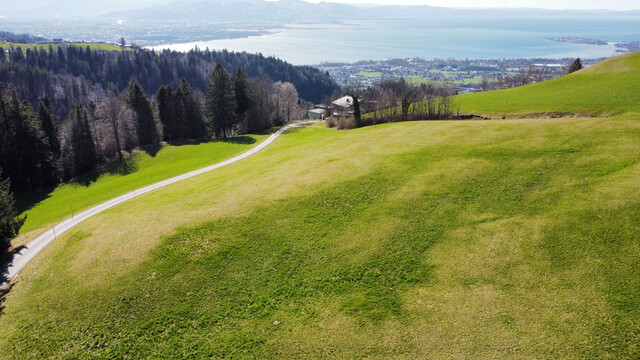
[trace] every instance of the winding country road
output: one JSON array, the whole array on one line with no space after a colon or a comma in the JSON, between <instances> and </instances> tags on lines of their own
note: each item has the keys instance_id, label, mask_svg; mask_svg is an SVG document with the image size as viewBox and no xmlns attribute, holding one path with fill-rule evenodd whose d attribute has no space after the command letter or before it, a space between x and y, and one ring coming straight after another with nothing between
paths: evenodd
<instances>
[{"instance_id":1,"label":"winding country road","mask_svg":"<svg viewBox=\"0 0 640 360\"><path fill-rule=\"evenodd\" d=\"M247 158L257 153L272 143L281 135L288 130L295 127L306 126L318 123L317 121L311 121L292 124L282 128L268 138L257 146L242 154L222 162L187 173L138 189L115 198L93 207L59 223L24 246L19 252L15 253L10 261L2 266L1 272L2 276L0 280L0 288L3 288L11 282L28 263L43 249L58 237L84 221L106 210L114 207L125 202L152 191L175 183L231 164Z\"/></svg>"}]
</instances>

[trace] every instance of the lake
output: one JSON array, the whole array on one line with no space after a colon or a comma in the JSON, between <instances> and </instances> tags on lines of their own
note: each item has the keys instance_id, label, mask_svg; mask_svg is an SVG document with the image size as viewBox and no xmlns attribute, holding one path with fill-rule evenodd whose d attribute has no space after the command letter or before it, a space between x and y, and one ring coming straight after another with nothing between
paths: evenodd
<instances>
[{"instance_id":1,"label":"lake","mask_svg":"<svg viewBox=\"0 0 640 360\"><path fill-rule=\"evenodd\" d=\"M600 58L615 55L615 45L585 45L555 42L545 39L559 37L575 37L592 38L611 41L640 41L640 17L608 18L537 18L463 17L454 19L394 19L370 21L360 21L344 24L289 25L262 36L167 45L161 47L185 52L195 46L217 50L244 51L278 57L297 65L311 65L326 62L355 62L360 60L419 57L429 59L438 58Z\"/></svg>"}]
</instances>

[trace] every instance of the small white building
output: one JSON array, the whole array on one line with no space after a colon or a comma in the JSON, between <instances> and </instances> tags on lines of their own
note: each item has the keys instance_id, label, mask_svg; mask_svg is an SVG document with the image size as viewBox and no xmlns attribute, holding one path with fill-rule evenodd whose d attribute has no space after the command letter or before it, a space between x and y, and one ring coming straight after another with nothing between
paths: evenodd
<instances>
[{"instance_id":1,"label":"small white building","mask_svg":"<svg viewBox=\"0 0 640 360\"><path fill-rule=\"evenodd\" d=\"M353 106L353 97L349 96L345 96L332 102L332 104L341 108L346 109L347 109Z\"/></svg>"},{"instance_id":2,"label":"small white building","mask_svg":"<svg viewBox=\"0 0 640 360\"><path fill-rule=\"evenodd\" d=\"M309 110L307 113L307 119L316 120L320 120L324 119L325 114L325 110L323 109L312 109L314 110Z\"/></svg>"}]
</instances>

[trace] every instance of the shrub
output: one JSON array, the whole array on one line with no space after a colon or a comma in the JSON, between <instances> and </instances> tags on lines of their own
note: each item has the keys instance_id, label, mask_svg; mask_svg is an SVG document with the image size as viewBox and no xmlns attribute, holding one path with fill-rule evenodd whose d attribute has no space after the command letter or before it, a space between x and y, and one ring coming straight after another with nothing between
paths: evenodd
<instances>
[{"instance_id":1,"label":"shrub","mask_svg":"<svg viewBox=\"0 0 640 360\"><path fill-rule=\"evenodd\" d=\"M325 119L326 127L329 128L333 128L337 126L337 122L335 118L336 117L330 116L332 117L328 117Z\"/></svg>"},{"instance_id":2,"label":"shrub","mask_svg":"<svg viewBox=\"0 0 640 360\"><path fill-rule=\"evenodd\" d=\"M354 129L356 128L356 124L354 118L350 117L348 118L339 118L337 121L337 129L340 130L345 130Z\"/></svg>"}]
</instances>

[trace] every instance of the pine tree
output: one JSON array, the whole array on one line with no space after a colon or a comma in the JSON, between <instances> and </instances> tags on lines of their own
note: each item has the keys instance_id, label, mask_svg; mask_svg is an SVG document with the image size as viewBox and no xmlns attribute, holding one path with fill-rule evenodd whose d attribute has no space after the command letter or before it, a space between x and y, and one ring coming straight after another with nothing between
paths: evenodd
<instances>
[{"instance_id":1,"label":"pine tree","mask_svg":"<svg viewBox=\"0 0 640 360\"><path fill-rule=\"evenodd\" d=\"M51 152L55 160L59 157L61 151L58 130L58 119L53 110L51 102L48 97L44 97L40 102L38 108L38 117L47 140Z\"/></svg>"},{"instance_id":2,"label":"pine tree","mask_svg":"<svg viewBox=\"0 0 640 360\"><path fill-rule=\"evenodd\" d=\"M233 128L235 117L235 103L230 80L226 71L219 63L212 73L209 78L205 104L207 115L207 119L211 127L212 132L216 138L227 138L233 134Z\"/></svg>"},{"instance_id":3,"label":"pine tree","mask_svg":"<svg viewBox=\"0 0 640 360\"><path fill-rule=\"evenodd\" d=\"M125 96L125 103L131 107L135 114L138 140L140 145L145 145L159 142L159 136L152 109L149 99L136 78L131 77Z\"/></svg>"},{"instance_id":4,"label":"pine tree","mask_svg":"<svg viewBox=\"0 0 640 360\"><path fill-rule=\"evenodd\" d=\"M176 91L174 97L174 101L176 108L176 118L183 130L184 137L193 139L206 137L206 127L203 121L200 101L197 99L196 95L189 85L186 79L182 78Z\"/></svg>"},{"instance_id":5,"label":"pine tree","mask_svg":"<svg viewBox=\"0 0 640 360\"><path fill-rule=\"evenodd\" d=\"M232 79L232 83L234 94L236 106L236 115L240 118L248 111L251 105L251 100L249 94L248 79L245 71L241 66L233 75Z\"/></svg>"},{"instance_id":6,"label":"pine tree","mask_svg":"<svg viewBox=\"0 0 640 360\"><path fill-rule=\"evenodd\" d=\"M10 247L10 242L18 233L26 218L24 217L18 219L14 206L14 200L13 195L10 190L10 179L2 179L2 169L0 169L0 260L5 258L7 255L7 251Z\"/></svg>"},{"instance_id":7,"label":"pine tree","mask_svg":"<svg viewBox=\"0 0 640 360\"><path fill-rule=\"evenodd\" d=\"M53 181L53 168L48 143L30 104L19 99L16 90L12 87L7 95L0 88L0 166L4 169L6 174L12 181L13 190L20 193L37 189L41 187L50 185Z\"/></svg>"},{"instance_id":8,"label":"pine tree","mask_svg":"<svg viewBox=\"0 0 640 360\"><path fill-rule=\"evenodd\" d=\"M570 74L577 71L581 70L583 67L583 66L579 58L576 58L571 64L568 69L567 73Z\"/></svg>"},{"instance_id":9,"label":"pine tree","mask_svg":"<svg viewBox=\"0 0 640 360\"><path fill-rule=\"evenodd\" d=\"M63 155L65 171L68 178L70 178L91 170L94 168L96 160L96 145L91 131L86 109L81 105L76 105L67 121L71 121L71 131L63 149Z\"/></svg>"},{"instance_id":10,"label":"pine tree","mask_svg":"<svg viewBox=\"0 0 640 360\"><path fill-rule=\"evenodd\" d=\"M164 140L169 141L177 140L182 138L180 131L176 124L177 120L173 95L173 91L169 85L159 87L155 99L158 115L158 119L163 128L163 134Z\"/></svg>"}]
</instances>

